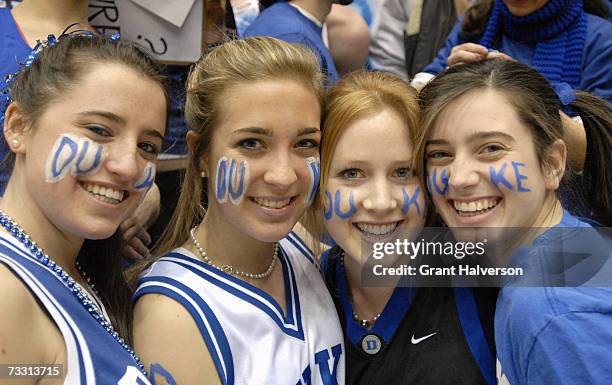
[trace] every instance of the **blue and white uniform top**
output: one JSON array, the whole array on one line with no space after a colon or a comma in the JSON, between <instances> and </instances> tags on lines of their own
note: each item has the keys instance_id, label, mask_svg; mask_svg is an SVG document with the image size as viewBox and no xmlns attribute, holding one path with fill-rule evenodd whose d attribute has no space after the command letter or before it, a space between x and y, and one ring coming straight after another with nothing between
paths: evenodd
<instances>
[{"instance_id":1,"label":"blue and white uniform top","mask_svg":"<svg viewBox=\"0 0 612 385\"><path fill-rule=\"evenodd\" d=\"M343 385L345 381L345 355L342 332L334 305L318 269L312 253L295 234L291 233L279 243L279 260L283 270L286 301L286 315L273 297L252 285L202 262L191 252L184 248L178 248L160 258L141 276L135 298L152 293L164 295L175 300L185 307L196 323L215 364L219 376L223 385L245 384L254 385L282 384Z\"/></svg>"},{"instance_id":2,"label":"blue and white uniform top","mask_svg":"<svg viewBox=\"0 0 612 385\"><path fill-rule=\"evenodd\" d=\"M24 284L47 312L62 334L66 347L66 366L64 370L64 385L106 385L110 384L125 385L146 385L150 383L138 368L136 363L130 355L93 317L57 276L50 269L39 262L29 250L8 234L0 233L0 262L9 268Z\"/></svg>"}]
</instances>

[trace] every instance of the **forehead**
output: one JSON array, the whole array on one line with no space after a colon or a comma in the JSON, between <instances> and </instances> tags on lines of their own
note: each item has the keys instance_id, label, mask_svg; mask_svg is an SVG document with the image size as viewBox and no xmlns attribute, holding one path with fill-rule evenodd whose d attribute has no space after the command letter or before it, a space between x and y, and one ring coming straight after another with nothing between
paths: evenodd
<instances>
[{"instance_id":1,"label":"forehead","mask_svg":"<svg viewBox=\"0 0 612 385\"><path fill-rule=\"evenodd\" d=\"M163 132L165 125L167 105L165 95L162 86L125 65L105 63L90 66L80 77L75 84L52 101L48 108L62 113L67 117L86 111L98 111L109 112L122 118L126 123L155 129Z\"/></svg>"},{"instance_id":2,"label":"forehead","mask_svg":"<svg viewBox=\"0 0 612 385\"><path fill-rule=\"evenodd\" d=\"M235 130L247 127L257 127L271 130L272 136L295 136L299 130L306 128L319 128L321 113L319 101L313 90L293 80L265 80L234 85L224 91L217 102L220 114L217 133L230 134Z\"/></svg>"},{"instance_id":3,"label":"forehead","mask_svg":"<svg viewBox=\"0 0 612 385\"><path fill-rule=\"evenodd\" d=\"M487 88L486 90L476 90L465 94L452 102L439 114L434 123L433 128L429 136L430 140L442 139L452 142L460 142L478 133L497 131L510 135L516 139L525 138L530 138L530 132L527 126L521 121L515 108L504 94Z\"/></svg>"},{"instance_id":4,"label":"forehead","mask_svg":"<svg viewBox=\"0 0 612 385\"><path fill-rule=\"evenodd\" d=\"M393 162L411 160L413 148L407 125L395 111L386 108L380 111L358 118L347 126L339 139L332 157L332 163L355 160L378 162Z\"/></svg>"}]
</instances>

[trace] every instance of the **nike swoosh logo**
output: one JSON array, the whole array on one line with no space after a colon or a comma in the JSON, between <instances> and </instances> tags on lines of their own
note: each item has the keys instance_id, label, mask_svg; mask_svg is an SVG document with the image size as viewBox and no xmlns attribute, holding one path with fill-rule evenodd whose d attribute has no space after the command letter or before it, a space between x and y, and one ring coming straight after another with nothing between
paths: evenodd
<instances>
[{"instance_id":1,"label":"nike swoosh logo","mask_svg":"<svg viewBox=\"0 0 612 385\"><path fill-rule=\"evenodd\" d=\"M424 336L417 339L416 340L414 335L413 333L411 340L411 343L415 345L437 334L437 332Z\"/></svg>"}]
</instances>

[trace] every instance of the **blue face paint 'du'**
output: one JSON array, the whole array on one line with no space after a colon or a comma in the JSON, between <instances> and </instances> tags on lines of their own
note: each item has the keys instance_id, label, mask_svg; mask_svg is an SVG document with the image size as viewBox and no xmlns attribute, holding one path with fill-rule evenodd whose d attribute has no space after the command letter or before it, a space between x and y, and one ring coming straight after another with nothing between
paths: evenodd
<instances>
[{"instance_id":1,"label":"blue face paint 'du'","mask_svg":"<svg viewBox=\"0 0 612 385\"><path fill-rule=\"evenodd\" d=\"M105 156L104 150L104 146L87 138L79 138L73 135L63 134L56 141L47 159L46 172L46 181L50 183L55 183L66 177L69 171L75 176L92 174L98 171L102 164Z\"/></svg>"},{"instance_id":2,"label":"blue face paint 'du'","mask_svg":"<svg viewBox=\"0 0 612 385\"><path fill-rule=\"evenodd\" d=\"M228 162L226 157L221 157L217 163L216 172L215 195L217 200L221 203L225 203L227 199L227 174Z\"/></svg>"},{"instance_id":3,"label":"blue face paint 'du'","mask_svg":"<svg viewBox=\"0 0 612 385\"><path fill-rule=\"evenodd\" d=\"M239 165L239 171L237 171L236 163L237 165L236 159L232 159L230 165L228 176L228 190L229 198L232 204L237 205L239 204L245 195L248 184L248 164L246 160L242 160ZM237 183L239 187L235 187L235 183Z\"/></svg>"},{"instance_id":4,"label":"blue face paint 'du'","mask_svg":"<svg viewBox=\"0 0 612 385\"><path fill-rule=\"evenodd\" d=\"M217 164L215 180L215 197L219 203L223 203L227 202L228 195L231 203L237 205L241 202L245 195L248 187L248 181L249 169L247 161L243 160L239 163L234 159L229 159L226 157L221 157Z\"/></svg>"},{"instance_id":5,"label":"blue face paint 'du'","mask_svg":"<svg viewBox=\"0 0 612 385\"><path fill-rule=\"evenodd\" d=\"M442 169L440 173L440 177L438 179L438 168L434 168L432 174L427 173L426 178L427 176L427 183L428 189L431 193L435 192L440 195L444 195L447 193L449 186L448 175L446 169Z\"/></svg>"},{"instance_id":6,"label":"blue face paint 'du'","mask_svg":"<svg viewBox=\"0 0 612 385\"><path fill-rule=\"evenodd\" d=\"M491 181L497 189L501 190L500 184L506 187L508 190L513 191L514 187L512 183L505 177L505 172L507 168L507 164L505 161L500 168L496 170L494 166L489 166L489 172ZM516 183L517 191L520 192L527 192L532 191L523 185L523 181L528 179L528 177L520 172L519 167L526 167L525 163L516 162L512 161L511 164L514 171Z\"/></svg>"},{"instance_id":7,"label":"blue face paint 'du'","mask_svg":"<svg viewBox=\"0 0 612 385\"><path fill-rule=\"evenodd\" d=\"M401 209L404 215L408 215L411 206L414 205L417 211L417 214L421 215L421 211L420 206L418 202L418 198L420 193L420 187L417 187L411 198L409 194L405 189L402 189L403 198L404 202L402 207Z\"/></svg>"},{"instance_id":8,"label":"blue face paint 'du'","mask_svg":"<svg viewBox=\"0 0 612 385\"><path fill-rule=\"evenodd\" d=\"M324 213L324 219L329 221L332 217L333 213L340 219L347 219L353 216L357 212L357 208L354 202L354 195L352 191L349 194L348 202L349 208L345 211L342 210L342 193L338 188L335 192L333 202L332 201L332 194L328 191L326 191L326 198L327 208Z\"/></svg>"},{"instance_id":9,"label":"blue face paint 'du'","mask_svg":"<svg viewBox=\"0 0 612 385\"><path fill-rule=\"evenodd\" d=\"M305 201L306 205L311 205L315 198L317 190L319 185L320 177L320 162L319 158L310 157L306 159L307 166L310 174L310 182L308 195L306 196Z\"/></svg>"},{"instance_id":10,"label":"blue face paint 'du'","mask_svg":"<svg viewBox=\"0 0 612 385\"><path fill-rule=\"evenodd\" d=\"M139 180L135 183L134 188L137 191L145 191L149 189L153 185L155 178L156 168L154 164L150 162L147 162L143 174Z\"/></svg>"}]
</instances>

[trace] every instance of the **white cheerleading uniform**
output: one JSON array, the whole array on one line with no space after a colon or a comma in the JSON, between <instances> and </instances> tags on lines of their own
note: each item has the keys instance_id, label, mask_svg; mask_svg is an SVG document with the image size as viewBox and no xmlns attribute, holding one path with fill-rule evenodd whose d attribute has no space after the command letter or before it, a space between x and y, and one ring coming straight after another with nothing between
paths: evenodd
<instances>
[{"instance_id":1,"label":"white cheerleading uniform","mask_svg":"<svg viewBox=\"0 0 612 385\"><path fill-rule=\"evenodd\" d=\"M66 362L67 366L63 368L64 385L151 385L144 374L140 372L135 361L130 355L89 312L49 267L45 266L35 258L32 251L11 236L0 232L0 263L8 267L24 284L47 312L63 336L67 354Z\"/></svg>"},{"instance_id":2,"label":"white cheerleading uniform","mask_svg":"<svg viewBox=\"0 0 612 385\"><path fill-rule=\"evenodd\" d=\"M222 383L226 385L268 385L272 384L295 385L343 385L345 376L343 336L335 308L312 254L296 234L292 233L279 242L279 260L283 268L287 313L285 317L282 309L270 295L248 283L221 271L201 261L187 249L178 248L160 258L140 277L138 289L135 294L135 299L148 293L162 294L182 304L194 319L211 355Z\"/></svg>"}]
</instances>

